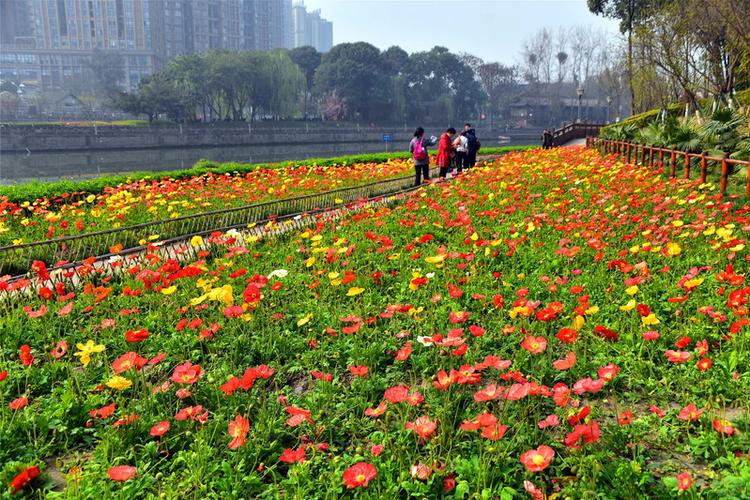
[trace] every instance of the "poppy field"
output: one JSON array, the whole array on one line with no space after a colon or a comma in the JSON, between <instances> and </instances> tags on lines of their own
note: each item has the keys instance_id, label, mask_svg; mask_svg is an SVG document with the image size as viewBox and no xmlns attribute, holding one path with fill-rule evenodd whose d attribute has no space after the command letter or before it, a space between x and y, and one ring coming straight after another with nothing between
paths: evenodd
<instances>
[{"instance_id":1,"label":"poppy field","mask_svg":"<svg viewBox=\"0 0 750 500\"><path fill-rule=\"evenodd\" d=\"M750 498L750 259L750 206L720 197L716 187L682 179L665 180L659 172L626 164L592 150L575 147L509 153L449 182L432 183L391 205L363 207L357 213L271 238L250 237L234 231L184 243L197 247L195 260L168 260L155 249L141 261L118 260L116 276L84 265L80 287L50 283L46 266L37 262L26 281L0 280L0 467L2 493L57 498L280 498L674 498ZM233 203L210 188L212 203ZM231 182L226 192L240 196Z\"/></svg>"},{"instance_id":2,"label":"poppy field","mask_svg":"<svg viewBox=\"0 0 750 500\"><path fill-rule=\"evenodd\" d=\"M401 158L394 158L384 162L360 162L326 165L289 164L277 167L260 167L247 172L234 175L209 173L181 178L153 176L133 179L106 187L101 193L73 192L34 200L16 201L0 196L0 246L13 245L128 226L203 212L230 208L357 185L408 175L412 168L408 160Z\"/></svg>"}]
</instances>

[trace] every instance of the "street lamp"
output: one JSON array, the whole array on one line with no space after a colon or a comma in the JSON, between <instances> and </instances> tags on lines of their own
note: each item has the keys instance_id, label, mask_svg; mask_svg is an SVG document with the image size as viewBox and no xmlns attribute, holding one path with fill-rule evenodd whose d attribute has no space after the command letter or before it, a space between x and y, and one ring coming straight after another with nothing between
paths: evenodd
<instances>
[{"instance_id":1,"label":"street lamp","mask_svg":"<svg viewBox=\"0 0 750 500\"><path fill-rule=\"evenodd\" d=\"M611 95L610 97L609 94L606 98L607 106L606 119L606 123L609 123L610 119L610 108L612 101Z\"/></svg>"},{"instance_id":2,"label":"street lamp","mask_svg":"<svg viewBox=\"0 0 750 500\"><path fill-rule=\"evenodd\" d=\"M576 94L578 98L578 99L577 122L581 123L581 107L582 97L584 93L584 88L580 87L576 89Z\"/></svg>"}]
</instances>

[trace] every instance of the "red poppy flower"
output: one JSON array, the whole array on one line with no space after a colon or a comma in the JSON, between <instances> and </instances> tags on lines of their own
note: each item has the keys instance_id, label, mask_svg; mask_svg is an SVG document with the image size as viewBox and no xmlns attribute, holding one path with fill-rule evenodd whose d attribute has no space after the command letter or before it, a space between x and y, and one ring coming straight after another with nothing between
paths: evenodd
<instances>
[{"instance_id":1,"label":"red poppy flower","mask_svg":"<svg viewBox=\"0 0 750 500\"><path fill-rule=\"evenodd\" d=\"M547 346L547 342L545 338L541 336L527 336L521 344L522 347L532 354L539 354L545 351Z\"/></svg>"},{"instance_id":2,"label":"red poppy flower","mask_svg":"<svg viewBox=\"0 0 750 500\"><path fill-rule=\"evenodd\" d=\"M451 311L449 315L449 321L454 324L462 323L468 320L470 316L470 312L461 311L455 312Z\"/></svg>"},{"instance_id":3,"label":"red poppy flower","mask_svg":"<svg viewBox=\"0 0 750 500\"><path fill-rule=\"evenodd\" d=\"M563 371L571 368L576 364L577 358L574 352L569 352L564 359L557 360L553 362L553 366L555 369Z\"/></svg>"},{"instance_id":4,"label":"red poppy flower","mask_svg":"<svg viewBox=\"0 0 750 500\"><path fill-rule=\"evenodd\" d=\"M107 473L110 479L117 481L126 481L134 477L137 473L137 469L134 467L126 465L119 466L115 466L110 468Z\"/></svg>"},{"instance_id":5,"label":"red poppy flower","mask_svg":"<svg viewBox=\"0 0 750 500\"><path fill-rule=\"evenodd\" d=\"M381 415L386 411L387 407L387 403L384 401L385 402L381 402L379 406L375 408L367 408L364 412L366 416L373 417L377 417Z\"/></svg>"},{"instance_id":6,"label":"red poppy flower","mask_svg":"<svg viewBox=\"0 0 750 500\"><path fill-rule=\"evenodd\" d=\"M168 421L164 420L156 424L152 427L150 431L150 435L154 437L161 437L170 429L171 425Z\"/></svg>"},{"instance_id":7,"label":"red poppy flower","mask_svg":"<svg viewBox=\"0 0 750 500\"><path fill-rule=\"evenodd\" d=\"M355 367L354 365L349 367L350 373L354 376L366 376L369 372L369 370L367 366L356 365Z\"/></svg>"},{"instance_id":8,"label":"red poppy flower","mask_svg":"<svg viewBox=\"0 0 750 500\"><path fill-rule=\"evenodd\" d=\"M10 483L11 493L15 494L20 491L37 477L40 473L38 466L32 466L26 468L20 473L15 476Z\"/></svg>"},{"instance_id":9,"label":"red poppy flower","mask_svg":"<svg viewBox=\"0 0 750 500\"><path fill-rule=\"evenodd\" d=\"M659 332L654 330L650 330L650 331L643 332L642 335L643 339L647 341L652 341L657 340L660 336Z\"/></svg>"},{"instance_id":10,"label":"red poppy flower","mask_svg":"<svg viewBox=\"0 0 750 500\"><path fill-rule=\"evenodd\" d=\"M621 427L630 423L634 417L633 413L629 411L623 411L618 417L618 422Z\"/></svg>"},{"instance_id":11,"label":"red poppy flower","mask_svg":"<svg viewBox=\"0 0 750 500\"><path fill-rule=\"evenodd\" d=\"M226 317L231 318L236 318L242 316L245 311L243 307L239 305L227 306L229 307L224 308L223 313Z\"/></svg>"},{"instance_id":12,"label":"red poppy flower","mask_svg":"<svg viewBox=\"0 0 750 500\"><path fill-rule=\"evenodd\" d=\"M128 343L132 343L139 342L145 340L149 338L150 334L147 329L139 329L137 330L128 330L125 334L125 339Z\"/></svg>"},{"instance_id":13,"label":"red poppy flower","mask_svg":"<svg viewBox=\"0 0 750 500\"><path fill-rule=\"evenodd\" d=\"M14 411L16 411L23 408L27 406L29 402L28 398L24 396L15 399L11 402L9 404L9 408Z\"/></svg>"},{"instance_id":14,"label":"red poppy flower","mask_svg":"<svg viewBox=\"0 0 750 500\"><path fill-rule=\"evenodd\" d=\"M20 347L20 352L19 356L21 361L23 365L27 367L31 365L34 361L34 357L31 353L31 347L27 344L25 344Z\"/></svg>"},{"instance_id":15,"label":"red poppy flower","mask_svg":"<svg viewBox=\"0 0 750 500\"><path fill-rule=\"evenodd\" d=\"M171 380L176 383L185 384L193 384L201 378L203 371L199 365L194 365L190 362L186 362L174 368Z\"/></svg>"},{"instance_id":16,"label":"red poppy flower","mask_svg":"<svg viewBox=\"0 0 750 500\"><path fill-rule=\"evenodd\" d=\"M384 445L382 444L377 444L372 446L370 451L373 456L379 456L382 452L384 449Z\"/></svg>"},{"instance_id":17,"label":"red poppy flower","mask_svg":"<svg viewBox=\"0 0 750 500\"><path fill-rule=\"evenodd\" d=\"M481 436L488 439L495 441L500 440L505 434L508 428L507 426L498 422L491 425L486 426L482 429Z\"/></svg>"},{"instance_id":18,"label":"red poppy flower","mask_svg":"<svg viewBox=\"0 0 750 500\"><path fill-rule=\"evenodd\" d=\"M437 428L437 422L431 420L428 416L424 415L419 417L413 422L406 422L406 429L413 430L421 437L419 438L425 439L429 437L434 433Z\"/></svg>"},{"instance_id":19,"label":"red poppy flower","mask_svg":"<svg viewBox=\"0 0 750 500\"><path fill-rule=\"evenodd\" d=\"M689 472L685 471L677 476L678 486L678 490L684 491L690 489L693 483L692 477Z\"/></svg>"},{"instance_id":20,"label":"red poppy flower","mask_svg":"<svg viewBox=\"0 0 750 500\"><path fill-rule=\"evenodd\" d=\"M64 339L59 341L53 349L52 348L51 354L53 358L58 359L62 358L67 352L67 343Z\"/></svg>"},{"instance_id":21,"label":"red poppy flower","mask_svg":"<svg viewBox=\"0 0 750 500\"><path fill-rule=\"evenodd\" d=\"M410 341L407 341L404 347L403 347L397 351L395 358L398 361L404 361L409 358L412 351L412 346Z\"/></svg>"},{"instance_id":22,"label":"red poppy flower","mask_svg":"<svg viewBox=\"0 0 750 500\"><path fill-rule=\"evenodd\" d=\"M605 366L599 368L597 372L600 379L602 379L606 382L611 382L614 378L620 369L619 367L611 363L610 363Z\"/></svg>"},{"instance_id":23,"label":"red poppy flower","mask_svg":"<svg viewBox=\"0 0 750 500\"><path fill-rule=\"evenodd\" d=\"M246 443L250 425L249 421L244 417L240 415L237 415L234 420L229 422L229 433L232 439L228 445L230 449L236 449L242 446Z\"/></svg>"},{"instance_id":24,"label":"red poppy flower","mask_svg":"<svg viewBox=\"0 0 750 500\"><path fill-rule=\"evenodd\" d=\"M679 419L685 421L694 421L698 420L704 410L698 409L695 404L691 403L682 408L679 413L678 416Z\"/></svg>"},{"instance_id":25,"label":"red poppy flower","mask_svg":"<svg viewBox=\"0 0 750 500\"><path fill-rule=\"evenodd\" d=\"M116 405L113 403L97 409L93 409L89 411L90 418L99 419L104 419L108 418L113 415L116 408Z\"/></svg>"},{"instance_id":26,"label":"red poppy flower","mask_svg":"<svg viewBox=\"0 0 750 500\"><path fill-rule=\"evenodd\" d=\"M474 393L474 400L478 402L495 400L502 396L504 389L504 387L494 384L490 384L479 391Z\"/></svg>"},{"instance_id":27,"label":"red poppy flower","mask_svg":"<svg viewBox=\"0 0 750 500\"><path fill-rule=\"evenodd\" d=\"M142 357L135 352L131 351L122 355L112 363L112 367L116 374L120 374L134 368L139 371L148 361L146 358Z\"/></svg>"},{"instance_id":28,"label":"red poppy flower","mask_svg":"<svg viewBox=\"0 0 750 500\"><path fill-rule=\"evenodd\" d=\"M598 336L608 341L615 341L619 339L619 334L616 332L601 325L597 325L594 329L594 333Z\"/></svg>"},{"instance_id":29,"label":"red poppy flower","mask_svg":"<svg viewBox=\"0 0 750 500\"><path fill-rule=\"evenodd\" d=\"M306 453L304 447L298 447L297 449L293 450L287 447L281 455L280 454L279 460L286 463L300 463L306 461Z\"/></svg>"},{"instance_id":30,"label":"red poppy flower","mask_svg":"<svg viewBox=\"0 0 750 500\"><path fill-rule=\"evenodd\" d=\"M688 361L691 357L691 353L686 351L682 351L666 350L665 355L670 362L677 363L682 363Z\"/></svg>"},{"instance_id":31,"label":"red poppy flower","mask_svg":"<svg viewBox=\"0 0 750 500\"><path fill-rule=\"evenodd\" d=\"M344 485L349 489L360 487L365 488L368 484L372 480L377 476L377 470L374 465L366 462L359 462L348 468L344 473L342 477Z\"/></svg>"},{"instance_id":32,"label":"red poppy flower","mask_svg":"<svg viewBox=\"0 0 750 500\"><path fill-rule=\"evenodd\" d=\"M406 401L408 399L409 389L408 387L403 385L398 385L385 390L384 397L388 402L393 404Z\"/></svg>"},{"instance_id":33,"label":"red poppy flower","mask_svg":"<svg viewBox=\"0 0 750 500\"><path fill-rule=\"evenodd\" d=\"M550 427L556 427L559 423L559 417L555 414L550 414L545 418L541 420L537 423L539 429L544 429Z\"/></svg>"},{"instance_id":34,"label":"red poppy flower","mask_svg":"<svg viewBox=\"0 0 750 500\"><path fill-rule=\"evenodd\" d=\"M555 336L562 342L571 344L575 342L577 338L577 331L572 328L561 328Z\"/></svg>"},{"instance_id":35,"label":"red poppy flower","mask_svg":"<svg viewBox=\"0 0 750 500\"><path fill-rule=\"evenodd\" d=\"M552 387L553 395L553 400L557 406L562 407L566 406L570 400L571 396L571 391L566 385L561 383L557 383Z\"/></svg>"},{"instance_id":36,"label":"red poppy flower","mask_svg":"<svg viewBox=\"0 0 750 500\"><path fill-rule=\"evenodd\" d=\"M713 419L713 428L718 432L730 436L734 434L735 430L732 423L728 420L724 419Z\"/></svg>"},{"instance_id":37,"label":"red poppy flower","mask_svg":"<svg viewBox=\"0 0 750 500\"><path fill-rule=\"evenodd\" d=\"M699 370L704 372L711 368L712 364L712 360L709 358L705 358L700 359L696 365Z\"/></svg>"},{"instance_id":38,"label":"red poppy flower","mask_svg":"<svg viewBox=\"0 0 750 500\"><path fill-rule=\"evenodd\" d=\"M580 447L578 443L582 441L583 443L590 444L598 441L600 435L598 423L596 421L592 421L586 424L580 424L576 425L573 431L567 434L564 441L566 446L570 448L578 448Z\"/></svg>"},{"instance_id":39,"label":"red poppy flower","mask_svg":"<svg viewBox=\"0 0 750 500\"><path fill-rule=\"evenodd\" d=\"M314 421L310 417L312 411L289 405L285 407L286 412L292 416L285 422L291 427L295 427L302 424L303 422L307 422L314 425Z\"/></svg>"},{"instance_id":40,"label":"red poppy flower","mask_svg":"<svg viewBox=\"0 0 750 500\"><path fill-rule=\"evenodd\" d=\"M527 471L532 472L539 472L548 467L555 454L554 451L551 447L545 445L541 445L536 449L527 451L520 456L520 462L525 466Z\"/></svg>"}]
</instances>

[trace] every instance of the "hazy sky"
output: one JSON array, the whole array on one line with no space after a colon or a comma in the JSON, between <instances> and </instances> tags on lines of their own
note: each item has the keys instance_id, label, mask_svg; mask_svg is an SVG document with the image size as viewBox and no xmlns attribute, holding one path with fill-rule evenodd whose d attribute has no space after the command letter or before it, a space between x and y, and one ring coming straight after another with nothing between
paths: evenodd
<instances>
[{"instance_id":1,"label":"hazy sky","mask_svg":"<svg viewBox=\"0 0 750 500\"><path fill-rule=\"evenodd\" d=\"M618 30L618 22L593 15L588 10L585 0L303 0L308 10L320 8L323 17L333 22L334 44L345 42L366 41L382 49L397 44L408 52L427 50L436 45L447 46L452 52L469 52L486 60L508 63L518 62L524 39L543 27L552 28L588 25L616 34Z\"/></svg>"}]
</instances>

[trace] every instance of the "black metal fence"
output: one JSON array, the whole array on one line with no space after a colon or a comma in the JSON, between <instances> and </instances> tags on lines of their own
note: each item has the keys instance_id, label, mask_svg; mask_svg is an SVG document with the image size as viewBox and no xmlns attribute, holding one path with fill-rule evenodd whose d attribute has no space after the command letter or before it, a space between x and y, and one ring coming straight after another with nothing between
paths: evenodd
<instances>
[{"instance_id":1,"label":"black metal fence","mask_svg":"<svg viewBox=\"0 0 750 500\"><path fill-rule=\"evenodd\" d=\"M42 261L51 269L65 267L70 263L80 262L91 257L108 258L116 254L111 249L116 246L129 251L142 249L152 240L167 242L189 238L193 235L209 234L214 231L245 227L251 224L310 213L315 213L362 200L408 191L414 184L414 176L406 176L396 178L290 198L154 221L136 225L23 244L0 247L0 275L21 275L26 274L35 260ZM433 169L431 175L435 176L438 169Z\"/></svg>"}]
</instances>

